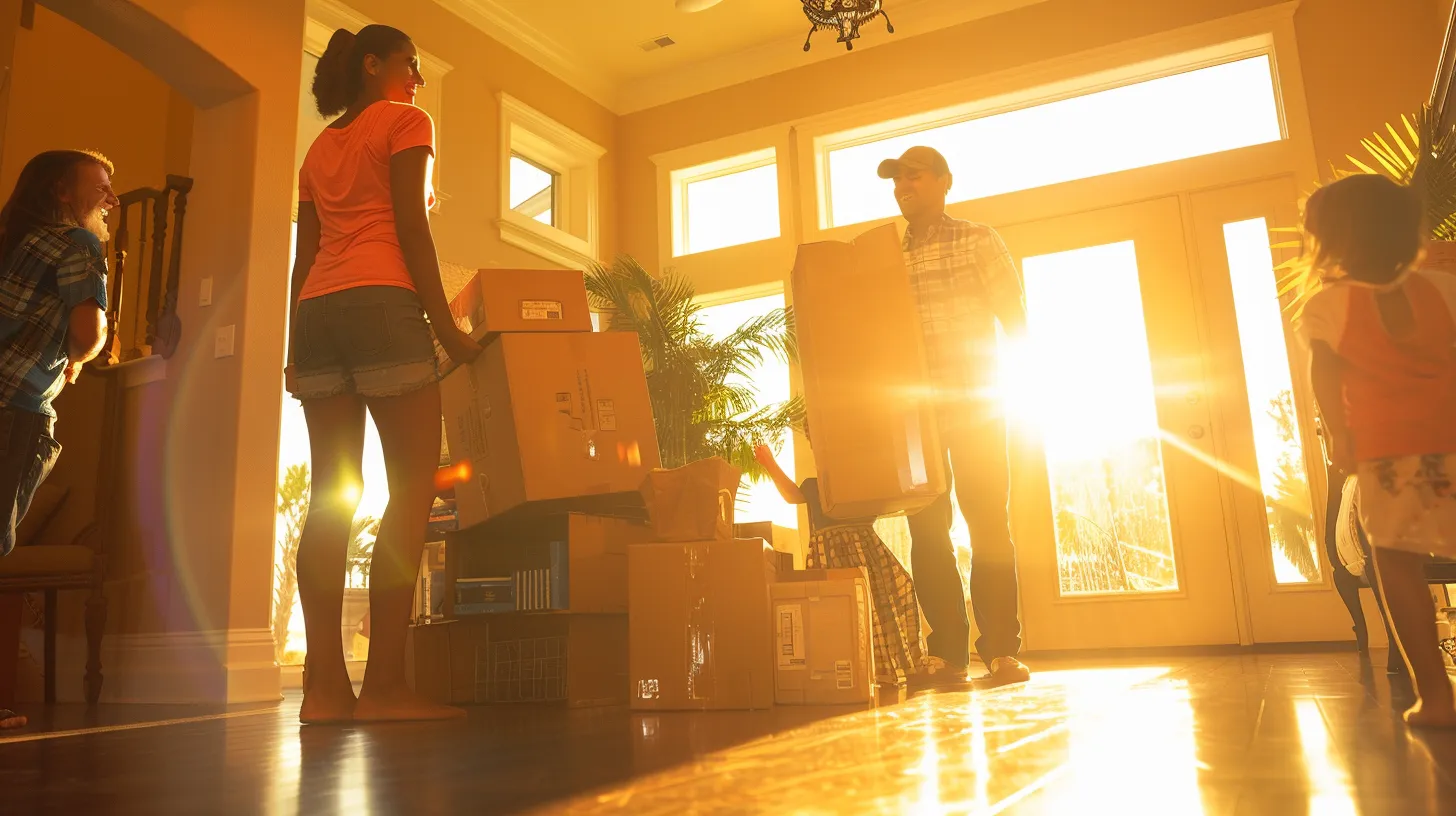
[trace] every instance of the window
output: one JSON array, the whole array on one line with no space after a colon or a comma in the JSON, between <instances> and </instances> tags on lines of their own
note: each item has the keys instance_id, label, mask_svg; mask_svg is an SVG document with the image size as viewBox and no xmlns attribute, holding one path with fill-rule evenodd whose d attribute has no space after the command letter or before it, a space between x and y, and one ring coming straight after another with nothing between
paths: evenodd
<instances>
[{"instance_id":1,"label":"window","mask_svg":"<svg viewBox=\"0 0 1456 816\"><path fill-rule=\"evenodd\" d=\"M1061 595L1174 591L1179 587L1164 477L1156 401L1135 248L1131 241L1027 258L1023 262L1028 318L1027 360L1003 360L1001 374L1007 414L1040 427L1050 483Z\"/></svg>"},{"instance_id":2,"label":"window","mask_svg":"<svg viewBox=\"0 0 1456 816\"><path fill-rule=\"evenodd\" d=\"M827 159L829 212L825 214L825 226L842 226L898 214L888 183L876 177L878 162L898 155L911 145L926 144L943 152L956 178L949 201L954 203L1087 178L1276 141L1284 134L1268 55L1262 55L1012 111L988 115L887 138L829 149Z\"/></svg>"},{"instance_id":3,"label":"window","mask_svg":"<svg viewBox=\"0 0 1456 816\"><path fill-rule=\"evenodd\" d=\"M1264 218L1228 223L1223 227L1254 440L1259 479L1264 497L1276 583L1283 584L1317 583L1322 580L1319 552L1316 542L1312 496L1306 468L1285 334L1285 329L1267 226Z\"/></svg>"},{"instance_id":4,"label":"window","mask_svg":"<svg viewBox=\"0 0 1456 816\"><path fill-rule=\"evenodd\" d=\"M549 226L556 226L556 198L559 175L518 155L512 155L510 162L510 210Z\"/></svg>"},{"instance_id":5,"label":"window","mask_svg":"<svg viewBox=\"0 0 1456 816\"><path fill-rule=\"evenodd\" d=\"M581 269L598 260L599 218L598 165L605 149L504 93L500 94L501 109L501 217L496 221L503 241L564 266Z\"/></svg>"},{"instance_id":6,"label":"window","mask_svg":"<svg viewBox=\"0 0 1456 816\"><path fill-rule=\"evenodd\" d=\"M771 481L752 483L745 480L739 489L735 520L740 523L769 521L776 525L791 528L798 528L798 508L784 502ZM698 315L705 333L716 340L721 340L748 321L785 305L784 295L780 294L708 307L701 310ZM730 385L751 384L756 393L756 408L786 402L790 397L790 378L788 362L768 354L746 382L729 380ZM794 478L794 446L792 434L786 434L782 446L774 455L790 478Z\"/></svg>"},{"instance_id":7,"label":"window","mask_svg":"<svg viewBox=\"0 0 1456 816\"><path fill-rule=\"evenodd\" d=\"M674 256L693 254L780 237L778 168L775 149L769 149L671 173L674 226Z\"/></svg>"}]
</instances>

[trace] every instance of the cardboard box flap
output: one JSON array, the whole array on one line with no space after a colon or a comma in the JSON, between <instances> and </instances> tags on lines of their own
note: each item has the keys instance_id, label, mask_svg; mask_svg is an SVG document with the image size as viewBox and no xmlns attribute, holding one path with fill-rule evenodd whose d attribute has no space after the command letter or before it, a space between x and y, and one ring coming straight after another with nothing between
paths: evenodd
<instances>
[{"instance_id":1,"label":"cardboard box flap","mask_svg":"<svg viewBox=\"0 0 1456 816\"><path fill-rule=\"evenodd\" d=\"M734 511L741 472L720 457L712 457L680 468L652 470L647 476L640 489L657 540L667 542L733 539Z\"/></svg>"}]
</instances>

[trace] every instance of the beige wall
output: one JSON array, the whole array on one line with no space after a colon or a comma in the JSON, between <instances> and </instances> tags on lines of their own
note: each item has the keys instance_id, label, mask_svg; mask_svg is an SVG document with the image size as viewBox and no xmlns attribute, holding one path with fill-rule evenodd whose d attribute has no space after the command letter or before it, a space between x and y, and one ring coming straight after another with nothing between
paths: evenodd
<instances>
[{"instance_id":1,"label":"beige wall","mask_svg":"<svg viewBox=\"0 0 1456 816\"><path fill-rule=\"evenodd\" d=\"M499 215L499 107L496 96L502 90L614 153L616 116L580 93L433 2L410 3L408 15L399 13L403 5L393 0L347 0L362 16L406 30L418 45L454 67L444 80L441 127L438 136L442 164L440 187L449 197L431 221L441 259L472 268L493 267L547 268L555 265L541 257L501 242L495 222ZM616 252L616 179L612 162L603 160L600 177L602 209L600 253L609 258Z\"/></svg>"},{"instance_id":2,"label":"beige wall","mask_svg":"<svg viewBox=\"0 0 1456 816\"><path fill-rule=\"evenodd\" d=\"M261 4L216 3L209 0L50 0L45 4L70 17L160 75L161 80L134 66L100 69L77 56L74 77L55 75L71 63L51 53L31 81L40 97L26 100L17 86L10 101L5 169L12 150L22 153L21 121L62 107L57 90L95 85L131 106L150 105L142 121L154 132L99 145L138 177L120 186L161 179L140 177L184 168L197 180L187 215L179 304L183 338L161 381L128 392L126 455L117 491L125 502L122 527L108 544L110 613L106 698L146 698L150 688L173 681L178 699L237 700L277 697L278 681L268 641L277 427L287 278L293 134L296 123L299 60L277 60L276 54L302 52L303 0L274 0ZM214 360L214 333L223 325L236 326L236 355ZM59 667L62 696L78 696L80 671L66 662ZM213 278L213 306L200 308L196 297L203 276ZM180 113L167 86L181 89L196 109L191 117ZM127 113L108 116L117 128L142 128ZM63 455L79 465L90 443L74 445ZM30 32L20 32L16 50L23 54ZM69 400L89 402L87 390L77 389Z\"/></svg>"},{"instance_id":3,"label":"beige wall","mask_svg":"<svg viewBox=\"0 0 1456 816\"><path fill-rule=\"evenodd\" d=\"M15 41L10 94L12 116L0 154L0 190L7 196L26 161L43 150L67 147L90 148L104 152L117 165L112 184L118 192L145 186L159 187L168 172L186 173L190 149L191 103L134 60L71 21L43 7L37 7L33 30L19 29ZM50 481L71 488L68 511L51 531L59 540L68 540L92 520L102 390L98 381L88 380L64 392L57 405L61 418L56 434L66 451ZM66 88L65 104L57 104L56 89ZM189 138L176 138L179 130Z\"/></svg>"},{"instance_id":4,"label":"beige wall","mask_svg":"<svg viewBox=\"0 0 1456 816\"><path fill-rule=\"evenodd\" d=\"M985 75L1276 4L1275 0L1123 0L1091 4L1078 0L1052 0L996 16L895 42L622 117L617 134L618 211L626 214L619 223L619 246L650 269L659 268L656 172L650 155L900 94L919 86L928 86ZM1364 0L1303 0L1295 19L1317 153L1322 168L1358 147L1358 139L1398 113L1415 109L1428 95L1440 44L1439 32L1430 24L1437 0L1385 0L1376 14Z\"/></svg>"}]
</instances>

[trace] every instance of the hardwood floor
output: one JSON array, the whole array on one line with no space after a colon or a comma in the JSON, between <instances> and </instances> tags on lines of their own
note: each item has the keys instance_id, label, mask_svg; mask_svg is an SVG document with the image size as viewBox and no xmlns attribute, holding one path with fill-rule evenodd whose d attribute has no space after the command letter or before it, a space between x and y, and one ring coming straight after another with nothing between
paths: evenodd
<instances>
[{"instance_id":1,"label":"hardwood floor","mask_svg":"<svg viewBox=\"0 0 1456 816\"><path fill-rule=\"evenodd\" d=\"M705 813L1456 814L1456 734L1411 735L1398 720L1408 692L1384 676L1384 653L1374 654L1374 670L1352 652L1033 661L1033 683L989 692L926 695L873 711L782 707L760 712L641 714L621 709L477 708L461 723L343 728L298 726L296 695L277 707L228 709L107 707L88 717L79 709L30 710L38 727L0 739L0 813L99 813L394 814L546 812L660 814Z\"/></svg>"}]
</instances>

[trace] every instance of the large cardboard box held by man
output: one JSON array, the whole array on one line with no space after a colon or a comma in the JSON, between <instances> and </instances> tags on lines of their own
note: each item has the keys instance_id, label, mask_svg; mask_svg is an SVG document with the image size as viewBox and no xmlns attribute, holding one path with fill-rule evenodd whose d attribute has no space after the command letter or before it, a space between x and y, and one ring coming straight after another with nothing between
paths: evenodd
<instances>
[{"instance_id":1,"label":"large cardboard box held by man","mask_svg":"<svg viewBox=\"0 0 1456 816\"><path fill-rule=\"evenodd\" d=\"M629 692L631 708L653 710L755 709L771 707L774 697L769 588L776 576L779 556L760 539L742 539L629 545L628 551L629 595Z\"/></svg>"},{"instance_id":2,"label":"large cardboard box held by man","mask_svg":"<svg viewBox=\"0 0 1456 816\"><path fill-rule=\"evenodd\" d=\"M888 224L859 236L853 243L823 242L800 245L791 281L808 422L824 511L832 517L847 518L891 514L923 508L945 490L945 477L918 316L895 227Z\"/></svg>"},{"instance_id":3,"label":"large cardboard box held by man","mask_svg":"<svg viewBox=\"0 0 1456 816\"><path fill-rule=\"evenodd\" d=\"M660 465L652 413L636 335L628 333L507 333L488 344L474 363L456 370L442 380L441 393L449 448L453 463L469 462L470 478L454 487L460 528L465 529L529 502L542 502L617 493L635 493L647 473Z\"/></svg>"},{"instance_id":4,"label":"large cardboard box held by man","mask_svg":"<svg viewBox=\"0 0 1456 816\"><path fill-rule=\"evenodd\" d=\"M775 630L775 702L781 704L874 704L876 697L873 649L872 613L867 574L862 567L846 569L828 569L781 572L770 590Z\"/></svg>"}]
</instances>

